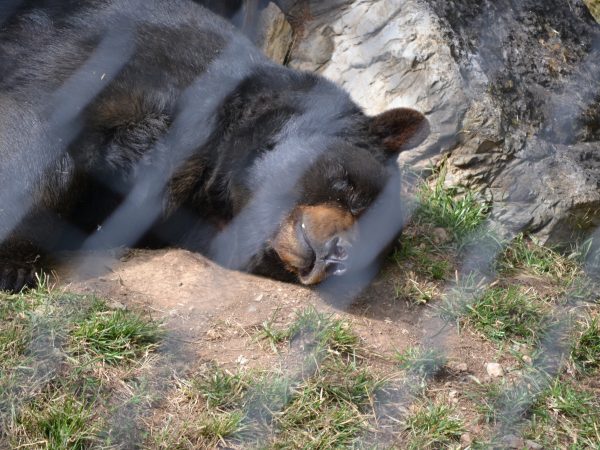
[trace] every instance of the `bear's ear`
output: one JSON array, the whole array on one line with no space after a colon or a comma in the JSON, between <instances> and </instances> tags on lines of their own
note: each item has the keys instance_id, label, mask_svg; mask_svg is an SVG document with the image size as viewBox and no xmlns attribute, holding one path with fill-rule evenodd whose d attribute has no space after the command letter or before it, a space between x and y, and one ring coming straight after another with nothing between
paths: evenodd
<instances>
[{"instance_id":1,"label":"bear's ear","mask_svg":"<svg viewBox=\"0 0 600 450\"><path fill-rule=\"evenodd\" d=\"M396 108L384 112L371 118L370 130L374 134L382 139L384 146L389 153L397 153L415 147L424 141L428 136L430 132L429 122L423 114L415 110L408 108Z\"/></svg>"}]
</instances>

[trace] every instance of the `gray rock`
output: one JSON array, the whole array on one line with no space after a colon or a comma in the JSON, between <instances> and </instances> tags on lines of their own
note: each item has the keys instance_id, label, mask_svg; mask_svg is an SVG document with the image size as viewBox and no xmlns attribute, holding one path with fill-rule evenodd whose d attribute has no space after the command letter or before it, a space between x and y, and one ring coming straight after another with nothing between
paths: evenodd
<instances>
[{"instance_id":1,"label":"gray rock","mask_svg":"<svg viewBox=\"0 0 600 450\"><path fill-rule=\"evenodd\" d=\"M261 11L258 22L257 43L259 46L268 57L277 62L283 64L293 43L293 32L291 27L284 14L273 2L269 2L266 8Z\"/></svg>"},{"instance_id":2,"label":"gray rock","mask_svg":"<svg viewBox=\"0 0 600 450\"><path fill-rule=\"evenodd\" d=\"M523 439L515 435L509 434L510 435L506 435L501 438L502 443L507 447L505 448L514 449L521 449L524 447L525 443Z\"/></svg>"},{"instance_id":3,"label":"gray rock","mask_svg":"<svg viewBox=\"0 0 600 450\"><path fill-rule=\"evenodd\" d=\"M543 449L543 446L534 441L530 440L526 440L525 443L525 448L526 448L530 450L538 450Z\"/></svg>"},{"instance_id":4,"label":"gray rock","mask_svg":"<svg viewBox=\"0 0 600 450\"><path fill-rule=\"evenodd\" d=\"M499 363L491 362L485 364L486 371L489 376L493 378L496 378L504 376L504 371L502 367Z\"/></svg>"},{"instance_id":5,"label":"gray rock","mask_svg":"<svg viewBox=\"0 0 600 450\"><path fill-rule=\"evenodd\" d=\"M346 88L367 113L376 114L390 108L402 106L413 107L426 113L432 125L432 133L429 139L418 148L402 154L402 162L418 168L426 168L453 144L468 106L458 66L452 57L450 47L444 44L444 36L436 17L418 0L355 0L341 2L334 8L330 7L316 14L311 10L313 19L304 23L303 30L290 56L290 65L300 69L316 71ZM310 2L313 8L316 2Z\"/></svg>"}]
</instances>

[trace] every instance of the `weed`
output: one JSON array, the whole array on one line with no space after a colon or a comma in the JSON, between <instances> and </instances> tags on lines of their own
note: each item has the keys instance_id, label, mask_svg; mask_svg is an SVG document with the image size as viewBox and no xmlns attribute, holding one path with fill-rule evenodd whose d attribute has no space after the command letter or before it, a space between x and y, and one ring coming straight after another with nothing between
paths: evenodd
<instances>
[{"instance_id":1,"label":"weed","mask_svg":"<svg viewBox=\"0 0 600 450\"><path fill-rule=\"evenodd\" d=\"M155 348L162 334L160 326L157 322L143 318L134 312L126 310L109 310L103 302L97 302L86 317L82 320L75 323L75 327L71 333L74 343L74 350L78 355L83 355L112 364L132 361Z\"/></svg>"},{"instance_id":2,"label":"weed","mask_svg":"<svg viewBox=\"0 0 600 450\"><path fill-rule=\"evenodd\" d=\"M214 367L193 378L186 393L190 396L200 395L206 402L209 409L211 408L221 410L231 409L240 405L248 386L248 382L242 374L231 374L230 372Z\"/></svg>"},{"instance_id":3,"label":"weed","mask_svg":"<svg viewBox=\"0 0 600 450\"><path fill-rule=\"evenodd\" d=\"M424 378L434 377L445 365L447 362L446 358L441 350L433 349L425 349L421 347L408 347L405 351L396 353L395 358L398 361L400 368L412 374Z\"/></svg>"},{"instance_id":4,"label":"weed","mask_svg":"<svg viewBox=\"0 0 600 450\"><path fill-rule=\"evenodd\" d=\"M510 339L523 339L529 342L538 339L548 323L547 308L530 290L523 290L517 286L509 286L508 288L498 287L490 288L472 303L463 305L464 320L491 340L500 343ZM457 310L452 314L461 314Z\"/></svg>"},{"instance_id":5,"label":"weed","mask_svg":"<svg viewBox=\"0 0 600 450\"><path fill-rule=\"evenodd\" d=\"M432 186L424 184L419 194L420 204L415 213L415 222L430 224L447 229L459 240L476 230L483 222L487 216L489 208L487 204L481 202L473 191L467 190L461 195L458 188L445 186L447 168L445 164L439 170L436 181Z\"/></svg>"},{"instance_id":6,"label":"weed","mask_svg":"<svg viewBox=\"0 0 600 450\"><path fill-rule=\"evenodd\" d=\"M571 383L556 379L539 397L532 409L532 415L527 433L531 438L543 444L548 448L568 448L579 449L596 448L600 438L600 404L596 396L584 390L574 387Z\"/></svg>"},{"instance_id":7,"label":"weed","mask_svg":"<svg viewBox=\"0 0 600 450\"><path fill-rule=\"evenodd\" d=\"M407 418L405 423L409 449L430 449L448 447L453 444L457 444L461 435L464 431L464 426L462 420L455 416L455 411L450 407L445 404L426 402L417 406L415 411Z\"/></svg>"},{"instance_id":8,"label":"weed","mask_svg":"<svg viewBox=\"0 0 600 450\"><path fill-rule=\"evenodd\" d=\"M557 250L539 245L528 239L521 233L510 243L500 255L497 260L497 265L500 272L506 273L510 273L516 270L525 270L539 276L548 276L552 278L556 281L562 281L566 284L570 283L580 270L579 266L575 257L571 258L562 255Z\"/></svg>"},{"instance_id":9,"label":"weed","mask_svg":"<svg viewBox=\"0 0 600 450\"><path fill-rule=\"evenodd\" d=\"M597 316L593 319L587 318L582 320L580 324L580 331L579 336L573 344L571 351L571 358L578 370L583 373L591 373L600 366L600 322Z\"/></svg>"}]
</instances>

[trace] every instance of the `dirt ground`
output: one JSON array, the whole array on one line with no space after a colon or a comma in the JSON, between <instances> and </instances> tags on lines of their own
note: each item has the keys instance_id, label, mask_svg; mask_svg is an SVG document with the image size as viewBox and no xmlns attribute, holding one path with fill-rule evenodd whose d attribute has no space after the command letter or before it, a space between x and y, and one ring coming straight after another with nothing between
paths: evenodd
<instances>
[{"instance_id":1,"label":"dirt ground","mask_svg":"<svg viewBox=\"0 0 600 450\"><path fill-rule=\"evenodd\" d=\"M303 286L288 284L224 269L203 257L183 250L134 250L118 258L113 254L69 255L68 262L57 271L59 285L77 293L93 293L120 306L150 310L154 318L164 320L173 338L185 348L184 355L194 355L184 364L192 367L211 361L225 367L269 368L289 357L276 354L267 344L256 339L257 330L266 320L281 325L291 322L298 311L312 304L320 312L329 312L350 322L352 328L360 337L371 358L370 364L388 373L394 370L393 355L411 346L422 344L428 347L434 346L445 352L450 368L459 367L464 375L484 381L487 376L484 364L495 360L499 356L493 346L477 335L464 330L459 334L456 327L442 323L432 306L410 304L396 298L394 281L402 277L401 269L391 262L385 265L374 281L351 302L345 302L343 308L336 304L335 296L326 298L317 291Z\"/></svg>"}]
</instances>

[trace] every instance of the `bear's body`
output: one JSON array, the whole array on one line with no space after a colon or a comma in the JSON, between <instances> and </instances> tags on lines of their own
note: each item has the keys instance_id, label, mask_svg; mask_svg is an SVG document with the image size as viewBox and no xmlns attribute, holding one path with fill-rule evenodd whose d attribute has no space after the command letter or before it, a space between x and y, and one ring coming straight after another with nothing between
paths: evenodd
<instances>
[{"instance_id":1,"label":"bear's body","mask_svg":"<svg viewBox=\"0 0 600 450\"><path fill-rule=\"evenodd\" d=\"M374 118L366 117L345 92L319 76L281 67L268 60L225 21L190 0L36 0L0 7L0 256L0 289L16 290L32 282L33 270L43 262L38 256L63 248L133 245L141 241L178 246L208 252L220 262L239 269L314 284L332 273L343 273L354 222L381 192L390 173L385 161L403 148L416 144L427 134L427 124L422 115L409 109L392 110Z\"/></svg>"}]
</instances>

